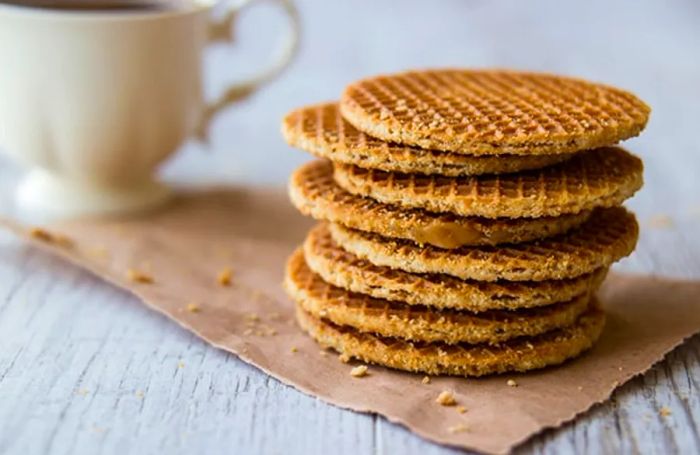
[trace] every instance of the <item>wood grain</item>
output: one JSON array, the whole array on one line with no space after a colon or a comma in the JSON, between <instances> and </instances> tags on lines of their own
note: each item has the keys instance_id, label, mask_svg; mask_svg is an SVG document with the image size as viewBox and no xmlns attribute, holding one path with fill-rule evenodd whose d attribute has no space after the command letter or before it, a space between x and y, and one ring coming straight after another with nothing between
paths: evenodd
<instances>
[{"instance_id":1,"label":"wood grain","mask_svg":"<svg viewBox=\"0 0 700 455\"><path fill-rule=\"evenodd\" d=\"M167 178L188 182L282 183L295 165L308 158L285 147L277 132L281 115L293 106L335 98L346 82L365 75L411 67L462 65L519 67L578 75L632 89L654 107L648 131L628 146L645 159L646 188L628 205L638 213L643 229L637 253L617 269L700 278L700 147L696 136L700 118L700 27L700 7L692 0L622 2L486 1L403 2L399 9L394 1L332 2L299 1L306 28L305 49L292 71L262 94L222 115L213 129L213 153L201 154L201 145L191 144L163 171ZM232 357L211 347L140 305L133 297L4 235L0 235L0 454L242 453L289 454L423 453L440 455L457 451L433 445L380 418L343 411L296 392ZM518 453L697 453L700 449L700 337L694 337L648 373L621 387L613 398L565 427L547 432L519 448ZM213 75L210 89L215 91L231 63L229 57L215 52L211 64ZM251 18L239 28L241 42L251 42L267 17ZM0 170L3 193L7 195L20 172L6 161ZM236 54L241 59L254 60L265 38ZM663 407L671 414L659 415Z\"/></svg>"}]
</instances>

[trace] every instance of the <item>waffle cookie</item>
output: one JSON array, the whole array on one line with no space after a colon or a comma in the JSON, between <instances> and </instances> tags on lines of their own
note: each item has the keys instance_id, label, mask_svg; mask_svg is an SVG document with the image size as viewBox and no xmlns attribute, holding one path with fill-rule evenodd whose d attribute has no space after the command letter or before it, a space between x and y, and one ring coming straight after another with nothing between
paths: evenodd
<instances>
[{"instance_id":1,"label":"waffle cookie","mask_svg":"<svg viewBox=\"0 0 700 455\"><path fill-rule=\"evenodd\" d=\"M336 182L350 193L371 198L387 204L395 204L408 208L422 208L435 212L448 212L463 216L477 216L489 218L510 217L514 218L556 216L575 213L599 207L609 207L618 205L631 196L642 186L643 168L641 160L618 147L608 147L580 153L571 159L560 164L541 169L500 176L448 177L391 173L336 163L334 175Z\"/></svg>"},{"instance_id":2,"label":"waffle cookie","mask_svg":"<svg viewBox=\"0 0 700 455\"><path fill-rule=\"evenodd\" d=\"M516 311L495 310L479 313L451 310L439 310L426 306L419 306L373 298L362 294L350 292L327 283L307 266L302 251L297 249L288 262L285 279L285 286L288 293L304 311L317 318L323 318L336 325L351 327L361 332L373 333L385 337L394 337L412 341L477 344L481 343L496 344L521 336L533 336L572 325L588 307L589 295L582 295L571 300L542 307Z\"/></svg>"},{"instance_id":3,"label":"waffle cookie","mask_svg":"<svg viewBox=\"0 0 700 455\"><path fill-rule=\"evenodd\" d=\"M323 346L330 347L347 356L367 362L407 371L436 375L480 376L499 373L528 371L562 363L589 350L601 334L605 321L605 315L596 305L592 305L573 325L537 336L517 338L495 346L486 344L456 344L412 342L397 338L390 338L359 331L346 326L340 326L313 316L297 305L297 320L301 327Z\"/></svg>"},{"instance_id":4,"label":"waffle cookie","mask_svg":"<svg viewBox=\"0 0 700 455\"><path fill-rule=\"evenodd\" d=\"M537 307L570 300L583 295L593 295L607 275L607 269L601 268L591 273L568 279L543 281L502 281L490 282L459 279L445 274L415 274L387 267L377 266L342 249L332 240L327 224L319 224L310 231L303 246L305 261L310 269L328 283L338 287L380 299L403 302L409 305L424 305L440 309L454 309L481 312L491 310L512 310Z\"/></svg>"},{"instance_id":5,"label":"waffle cookie","mask_svg":"<svg viewBox=\"0 0 700 455\"><path fill-rule=\"evenodd\" d=\"M586 211L575 214L555 217L508 219L493 219L432 213L421 209L403 209L398 206L380 203L372 199L354 195L339 187L333 179L333 170L330 161L318 160L304 165L292 174L289 184L289 195L294 205L304 214L317 219L339 223L351 228L395 238L410 240L419 244L427 244L448 249L468 245L494 245L504 243L519 243L547 237L566 232L584 222L591 214Z\"/></svg>"},{"instance_id":6,"label":"waffle cookie","mask_svg":"<svg viewBox=\"0 0 700 455\"><path fill-rule=\"evenodd\" d=\"M382 141L362 132L343 119L336 103L326 103L302 108L290 113L283 119L282 132L288 144L302 149L322 158L326 158L335 162L368 168L406 173L437 174L445 176L452 176L508 173L539 168L558 163L570 158L572 154L477 156L429 150Z\"/></svg>"},{"instance_id":7,"label":"waffle cookie","mask_svg":"<svg viewBox=\"0 0 700 455\"><path fill-rule=\"evenodd\" d=\"M632 94L612 87L554 75L492 70L429 70L374 77L350 84L341 95L340 107L343 117L361 131L380 139L424 148L476 155L491 154L521 154L525 155L566 153L610 145L639 134L647 123L650 111L648 106Z\"/></svg>"},{"instance_id":8,"label":"waffle cookie","mask_svg":"<svg viewBox=\"0 0 700 455\"><path fill-rule=\"evenodd\" d=\"M630 254L635 247L638 235L638 225L634 216L622 207L596 210L583 225L567 234L529 243L508 245L497 247L463 247L459 249L445 250L430 246L421 247L411 242L386 238L346 228L337 224L330 224L330 230L334 240L344 249L378 266L385 266L413 273L435 273L451 275L463 279L486 281L506 280L513 281L533 281L567 279L590 273L602 267L608 267L614 262Z\"/></svg>"}]
</instances>

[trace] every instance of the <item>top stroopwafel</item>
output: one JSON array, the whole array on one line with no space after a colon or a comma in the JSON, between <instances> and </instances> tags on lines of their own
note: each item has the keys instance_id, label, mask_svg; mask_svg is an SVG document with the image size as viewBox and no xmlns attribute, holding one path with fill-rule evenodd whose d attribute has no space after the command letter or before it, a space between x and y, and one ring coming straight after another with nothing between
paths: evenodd
<instances>
[{"instance_id":1,"label":"top stroopwafel","mask_svg":"<svg viewBox=\"0 0 700 455\"><path fill-rule=\"evenodd\" d=\"M544 74L494 70L446 70L414 71L365 79L349 85L342 95L340 106L343 116L358 129L383 140L433 149L469 154L541 154L564 153L610 145L639 134L648 121L650 108L631 93L618 89L577 79Z\"/></svg>"},{"instance_id":2,"label":"top stroopwafel","mask_svg":"<svg viewBox=\"0 0 700 455\"><path fill-rule=\"evenodd\" d=\"M449 176L509 173L524 170L540 168L569 159L570 154L560 154L525 156L517 155L485 156L474 156L429 150L382 141L359 131L341 117L337 103L326 103L302 108L289 113L283 120L282 132L288 144L302 149L320 157L327 158L335 162L355 165L366 168L409 173L437 174Z\"/></svg>"},{"instance_id":3,"label":"top stroopwafel","mask_svg":"<svg viewBox=\"0 0 700 455\"><path fill-rule=\"evenodd\" d=\"M631 196L643 185L643 166L640 159L618 147L608 147L578 153L572 158L562 163L541 169L497 176L448 177L393 173L367 169L336 163L334 177L337 183L350 193L370 197L383 203L400 205L404 207L421 208L431 211L452 213L463 216L476 216L488 218L533 218L569 214L600 207L608 207L618 205Z\"/></svg>"}]
</instances>

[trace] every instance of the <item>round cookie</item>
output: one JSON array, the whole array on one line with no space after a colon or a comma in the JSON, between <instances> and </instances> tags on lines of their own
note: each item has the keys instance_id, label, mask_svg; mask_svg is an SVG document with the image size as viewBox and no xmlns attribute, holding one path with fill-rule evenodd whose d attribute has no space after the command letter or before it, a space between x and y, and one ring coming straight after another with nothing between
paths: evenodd
<instances>
[{"instance_id":1,"label":"round cookie","mask_svg":"<svg viewBox=\"0 0 700 455\"><path fill-rule=\"evenodd\" d=\"M335 162L382 170L409 173L436 174L451 176L507 173L539 168L558 163L570 158L572 154L475 156L430 150L386 142L363 133L343 119L336 103L326 103L297 109L285 116L282 125L282 133L289 145L302 149L319 157L330 159Z\"/></svg>"},{"instance_id":2,"label":"round cookie","mask_svg":"<svg viewBox=\"0 0 700 455\"><path fill-rule=\"evenodd\" d=\"M424 148L476 155L509 153L526 155L566 153L610 145L639 134L647 123L651 108L630 93L612 87L554 75L510 71L446 69L408 72L374 77L351 83L342 94L340 107L343 117L361 131L380 139Z\"/></svg>"},{"instance_id":3,"label":"round cookie","mask_svg":"<svg viewBox=\"0 0 700 455\"><path fill-rule=\"evenodd\" d=\"M537 308L515 311L498 310L476 313L452 310L441 310L425 306L419 306L373 298L363 294L350 292L327 283L306 265L302 250L297 250L288 261L285 278L285 288L292 299L305 311L317 318L323 318L336 325L352 327L359 331L372 333L385 337L392 337L421 342L442 342L448 344L466 343L473 344L498 344L517 337L538 335L572 325L588 307L589 295L582 295L572 300Z\"/></svg>"},{"instance_id":4,"label":"round cookie","mask_svg":"<svg viewBox=\"0 0 700 455\"><path fill-rule=\"evenodd\" d=\"M387 338L336 325L311 315L297 305L297 320L300 326L323 346L330 347L343 354L363 361L401 370L436 375L480 376L499 373L528 371L562 363L581 354L592 347L601 334L605 321L605 314L594 305L571 326L534 337L523 337L494 346L482 344L477 345L411 342L394 338Z\"/></svg>"},{"instance_id":5,"label":"round cookie","mask_svg":"<svg viewBox=\"0 0 700 455\"><path fill-rule=\"evenodd\" d=\"M543 281L503 281L489 282L461 279L442 274L415 274L387 267L377 266L342 249L333 240L326 224L319 224L310 231L303 246L305 261L309 268L327 282L341 288L386 300L404 302L410 305L424 305L444 309L454 309L481 312L491 310L512 310L542 306L570 300L582 295L593 295L607 275L607 268L600 268L591 273L568 279Z\"/></svg>"},{"instance_id":6,"label":"round cookie","mask_svg":"<svg viewBox=\"0 0 700 455\"><path fill-rule=\"evenodd\" d=\"M391 173L341 164L335 164L334 178L339 185L349 192L361 196L370 197L383 203L399 205L408 208L421 208L434 212L446 212L464 216L474 216L490 218L552 217L575 213L599 207L609 207L618 205L631 196L643 185L643 166L640 159L618 147L610 147L581 152L563 163L541 169L499 176L449 177Z\"/></svg>"},{"instance_id":7,"label":"round cookie","mask_svg":"<svg viewBox=\"0 0 700 455\"><path fill-rule=\"evenodd\" d=\"M614 262L630 254L635 247L638 235L638 225L633 214L621 207L596 210L582 226L566 234L534 242L501 246L465 247L449 250L428 246L421 247L411 242L387 238L350 229L337 224L331 224L330 229L334 240L344 249L378 266L385 266L413 273L435 273L451 275L463 279L486 281L506 280L511 281L534 281L564 279L590 273L602 267L608 267Z\"/></svg>"},{"instance_id":8,"label":"round cookie","mask_svg":"<svg viewBox=\"0 0 700 455\"><path fill-rule=\"evenodd\" d=\"M492 245L504 243L519 243L548 237L568 231L584 222L589 217L590 212L554 217L512 219L507 218L495 219L472 217L467 218L449 214L438 214L419 209L406 209L393 205L377 202L372 199L354 195L344 190L335 183L331 163L322 159L303 165L292 174L289 184L289 193L291 201L302 213L318 219L339 223L352 228L375 233L388 237L400 238L448 249L468 245Z\"/></svg>"}]
</instances>

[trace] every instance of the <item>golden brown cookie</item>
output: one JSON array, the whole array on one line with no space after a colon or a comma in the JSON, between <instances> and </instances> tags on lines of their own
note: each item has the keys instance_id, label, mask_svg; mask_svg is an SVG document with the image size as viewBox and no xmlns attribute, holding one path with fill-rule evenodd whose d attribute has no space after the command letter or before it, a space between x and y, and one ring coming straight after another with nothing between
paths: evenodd
<instances>
[{"instance_id":1,"label":"golden brown cookie","mask_svg":"<svg viewBox=\"0 0 700 455\"><path fill-rule=\"evenodd\" d=\"M435 375L481 376L491 374L510 372L522 372L559 364L580 354L592 347L601 334L605 321L605 314L595 304L571 326L534 337L522 337L494 346L483 344L464 344L450 345L439 343L410 342L396 338L388 338L361 332L345 326L338 326L324 319L319 319L309 314L297 305L297 320L301 327L323 346L330 347L347 356L396 369Z\"/></svg>"},{"instance_id":2,"label":"golden brown cookie","mask_svg":"<svg viewBox=\"0 0 700 455\"><path fill-rule=\"evenodd\" d=\"M336 325L352 327L358 331L372 333L385 337L394 337L412 341L475 344L481 343L496 344L521 336L533 336L572 325L588 307L589 295L583 295L568 301L542 307L516 311L496 310L479 313L451 310L441 310L425 306L419 306L373 298L364 294L354 293L327 283L307 267L302 250L297 250L290 258L287 265L285 280L286 291L297 304L314 317L327 320Z\"/></svg>"},{"instance_id":3,"label":"golden brown cookie","mask_svg":"<svg viewBox=\"0 0 700 455\"><path fill-rule=\"evenodd\" d=\"M409 173L436 174L451 176L507 173L543 167L561 162L571 157L571 154L477 156L429 150L382 141L359 131L341 117L337 103L326 103L302 108L289 113L283 120L282 133L289 145L302 149L317 156L341 163L382 170Z\"/></svg>"},{"instance_id":4,"label":"golden brown cookie","mask_svg":"<svg viewBox=\"0 0 700 455\"><path fill-rule=\"evenodd\" d=\"M602 267L608 267L614 262L630 254L635 247L638 235L638 225L633 214L621 207L596 210L583 225L567 234L529 243L498 246L469 247L447 250L429 246L421 247L412 242L384 237L346 228L337 224L331 224L330 229L334 240L344 249L378 266L385 266L414 273L436 273L452 275L459 278L486 281L506 280L511 281L535 281L571 278L590 273Z\"/></svg>"},{"instance_id":5,"label":"golden brown cookie","mask_svg":"<svg viewBox=\"0 0 700 455\"><path fill-rule=\"evenodd\" d=\"M308 267L330 284L355 292L369 295L376 298L402 302L413 305L426 305L438 308L466 310L476 312L498 309L512 310L542 306L570 300L580 295L592 295L598 288L607 274L607 269L601 268L592 273L569 279L542 281L503 281L489 282L461 279L442 274L415 274L387 267L377 266L342 249L333 241L326 224L319 224L311 230L304 244L304 254Z\"/></svg>"},{"instance_id":6,"label":"golden brown cookie","mask_svg":"<svg viewBox=\"0 0 700 455\"><path fill-rule=\"evenodd\" d=\"M493 245L503 243L518 243L547 237L566 232L584 222L591 212L555 217L508 219L495 219L472 217L468 218L450 214L438 214L419 209L403 209L397 206L377 202L372 199L354 195L340 188L333 179L332 165L328 161L319 160L305 164L292 174L289 184L289 195L295 206L304 214L315 218L339 223L349 227L390 237L411 240L419 244L428 244L444 248L455 248L467 245Z\"/></svg>"},{"instance_id":7,"label":"golden brown cookie","mask_svg":"<svg viewBox=\"0 0 700 455\"><path fill-rule=\"evenodd\" d=\"M428 70L373 77L350 84L344 91L340 103L341 115L359 130L380 139L424 148L476 155L509 153L527 155L565 153L610 145L639 134L648 122L650 107L629 92L607 86L555 75L493 70Z\"/></svg>"},{"instance_id":8,"label":"golden brown cookie","mask_svg":"<svg viewBox=\"0 0 700 455\"><path fill-rule=\"evenodd\" d=\"M373 198L383 203L394 204L409 208L421 208L435 212L448 212L463 216L477 216L489 218L508 217L512 218L556 216L580 212L598 207L608 207L618 205L631 196L643 185L643 167L640 159L617 147L611 147L582 152L560 164L540 169L499 176L447 177L412 174L391 173L336 163L334 176L337 183L350 193Z\"/></svg>"}]
</instances>

